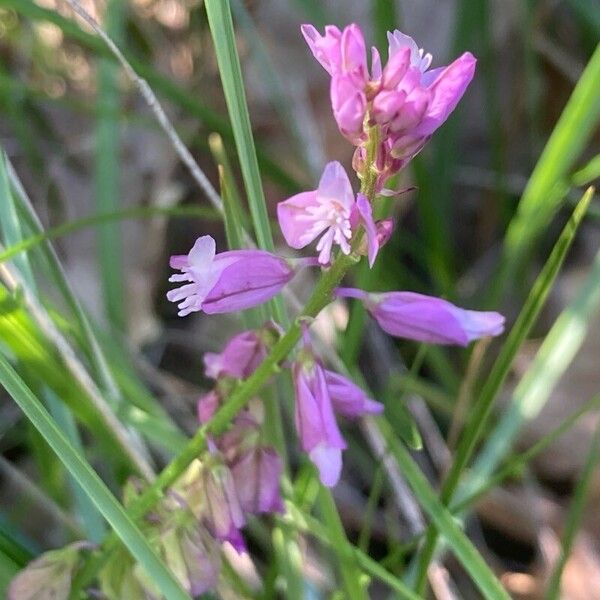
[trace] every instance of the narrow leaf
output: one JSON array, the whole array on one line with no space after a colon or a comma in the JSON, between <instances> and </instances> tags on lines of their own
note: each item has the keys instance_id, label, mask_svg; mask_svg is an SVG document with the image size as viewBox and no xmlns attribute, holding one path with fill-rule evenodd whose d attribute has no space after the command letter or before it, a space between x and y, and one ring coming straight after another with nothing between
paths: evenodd
<instances>
[{"instance_id":1,"label":"narrow leaf","mask_svg":"<svg viewBox=\"0 0 600 600\"><path fill-rule=\"evenodd\" d=\"M95 472L84 459L80 453L72 447L53 421L48 413L3 356L0 355L0 381L5 388L49 445L109 523L123 543L144 569L149 578L153 581L165 596L171 600L191 600L188 595L158 557L141 532Z\"/></svg>"}]
</instances>

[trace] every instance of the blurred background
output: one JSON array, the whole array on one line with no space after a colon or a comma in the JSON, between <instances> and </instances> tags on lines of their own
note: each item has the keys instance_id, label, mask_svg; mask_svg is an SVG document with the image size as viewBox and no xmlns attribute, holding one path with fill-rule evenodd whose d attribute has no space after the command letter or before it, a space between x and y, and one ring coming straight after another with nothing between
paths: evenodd
<instances>
[{"instance_id":1,"label":"blurred background","mask_svg":"<svg viewBox=\"0 0 600 600\"><path fill-rule=\"evenodd\" d=\"M572 187L562 208L505 282L498 283L503 236L531 173L575 85L600 40L600 0L249 0L231 0L251 117L265 189L272 216L275 204L296 192L314 188L325 162L336 159L351 167L352 148L337 131L329 102L329 77L314 60L299 33L300 24L360 24L369 43L386 49L386 31L400 28L434 56L433 66L444 65L468 49L479 59L475 80L452 118L400 178L396 187L416 187L389 205L398 226L374 272L362 274L371 290L406 289L445 296L469 308L498 308L512 322L581 192ZM227 245L220 219L195 184L139 94L100 41L61 0L0 0L0 141L43 224L51 234L70 283L102 335L110 339L173 419L188 433L195 429L195 398L209 386L202 373L202 352L219 350L238 325L233 318L178 317L166 300L169 255L186 253L198 235L210 232L222 249ZM80 0L103 25L159 97L178 132L217 188L219 182L214 153L220 135L236 173L238 168L210 34L201 0ZM478 504L470 535L516 598L537 598L559 550L558 538L598 420L592 410L531 462L522 476L490 492ZM358 362L374 390L383 395L405 398L428 451L415 454L433 483L447 461L468 408L454 404L470 353L432 349L420 357L414 344L392 343L372 329L362 314L355 316L345 334L342 356ZM1 405L0 500L4 522L20 523L38 549L64 543L62 522L46 507L32 515L40 500L30 483L44 478L43 461L27 448L21 415L6 396ZM568 370L540 410L523 421L514 448L530 448L600 390L600 318L586 324L587 336ZM515 361L514 382L528 370L541 342L588 272L600 242L600 213L595 199L535 332ZM600 473L596 473L563 581L563 598L600 599ZM347 476L334 492L349 535L359 535L370 483L363 471L365 450L357 441L349 453ZM408 534L396 507L382 495L372 529L371 554L381 558ZM341 304L328 311L320 324L323 335L335 344L336 328L343 331L350 316ZM575 172L600 151L598 130L574 167ZM512 395L510 385L499 400L498 415ZM417 359L421 363L408 378L400 375ZM485 373L495 353L491 347L481 367ZM48 286L48 303L63 302ZM111 214L100 223L88 217Z\"/></svg>"}]
</instances>

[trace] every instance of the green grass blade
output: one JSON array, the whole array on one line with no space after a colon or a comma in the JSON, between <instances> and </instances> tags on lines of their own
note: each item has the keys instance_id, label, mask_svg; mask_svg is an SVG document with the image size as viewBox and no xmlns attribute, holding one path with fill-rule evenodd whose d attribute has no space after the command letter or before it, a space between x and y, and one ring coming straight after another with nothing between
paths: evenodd
<instances>
[{"instance_id":1,"label":"green grass blade","mask_svg":"<svg viewBox=\"0 0 600 600\"><path fill-rule=\"evenodd\" d=\"M229 249L240 249L245 247L244 238L244 227L247 227L248 220L242 205L242 200L222 138L219 134L214 133L209 136L209 146L214 159L219 168L220 181L221 187L221 195L223 199L225 230Z\"/></svg>"},{"instance_id":2,"label":"green grass blade","mask_svg":"<svg viewBox=\"0 0 600 600\"><path fill-rule=\"evenodd\" d=\"M232 127L252 220L257 242L259 247L270 251L275 250L257 158L246 99L240 63L235 42L235 36L229 0L207 0L205 4L219 68L221 79ZM282 302L278 298L272 303L274 316L285 327L289 321Z\"/></svg>"},{"instance_id":3,"label":"green grass blade","mask_svg":"<svg viewBox=\"0 0 600 600\"><path fill-rule=\"evenodd\" d=\"M375 35L375 46L380 49L382 56L382 60L385 61L386 55L385 50L388 46L387 35L387 31L392 31L398 26L398 15L395 1L391 0L371 0L371 6L372 18Z\"/></svg>"},{"instance_id":4,"label":"green grass blade","mask_svg":"<svg viewBox=\"0 0 600 600\"><path fill-rule=\"evenodd\" d=\"M0 263L10 259L22 252L32 249L49 241L87 228L95 227L101 224L124 220L153 218L157 216L164 216L184 218L195 217L204 220L221 220L221 216L213 208L189 206L176 206L174 207L143 207L127 209L101 214L93 215L64 223L21 240L0 252Z\"/></svg>"},{"instance_id":5,"label":"green grass blade","mask_svg":"<svg viewBox=\"0 0 600 600\"><path fill-rule=\"evenodd\" d=\"M530 178L519 204L517 212L510 224L506 234L503 259L498 284L500 291L515 272L527 251L542 232L559 206L564 195L564 186L559 184L566 179L569 170L575 163L598 125L600 117L600 43L585 69L559 119Z\"/></svg>"},{"instance_id":6,"label":"green grass blade","mask_svg":"<svg viewBox=\"0 0 600 600\"><path fill-rule=\"evenodd\" d=\"M319 507L323 514L324 519L329 538L335 551L339 562L339 566L345 591L344 597L353 600L367 599L366 591L361 581L360 572L357 567L355 554L349 550L349 546L345 531L332 496L330 490L322 486L321 487Z\"/></svg>"},{"instance_id":7,"label":"green grass blade","mask_svg":"<svg viewBox=\"0 0 600 600\"><path fill-rule=\"evenodd\" d=\"M7 246L19 243L22 239L22 231L15 202L9 181L5 154L2 150L0 154L0 226L5 244ZM17 269L26 283L31 289L35 289L33 274L27 257L27 255L15 257L14 262Z\"/></svg>"},{"instance_id":8,"label":"green grass blade","mask_svg":"<svg viewBox=\"0 0 600 600\"><path fill-rule=\"evenodd\" d=\"M188 595L158 557L140 531L102 481L77 450L72 447L47 412L4 357L0 355L0 381L7 391L23 411L26 416L43 437L102 514L131 553L144 569L146 573L169 600L191 600Z\"/></svg>"},{"instance_id":9,"label":"green grass blade","mask_svg":"<svg viewBox=\"0 0 600 600\"><path fill-rule=\"evenodd\" d=\"M220 72L222 84L231 122L241 169L257 241L259 247L272 251L274 246L256 154L240 64L236 46L232 17L228 0L207 0L205 4Z\"/></svg>"},{"instance_id":10,"label":"green grass blade","mask_svg":"<svg viewBox=\"0 0 600 600\"><path fill-rule=\"evenodd\" d=\"M469 420L463 432L451 467L441 490L440 498L443 505L448 505L457 489L462 473L471 457L493 407L493 403L507 376L518 351L536 321L552 287L593 195L591 187L583 196L558 239L552 252L536 281L529 296L526 301L501 350L471 412ZM419 556L417 575L417 590L422 591L426 583L427 568L436 548L436 529L429 527L427 540Z\"/></svg>"},{"instance_id":11,"label":"green grass blade","mask_svg":"<svg viewBox=\"0 0 600 600\"><path fill-rule=\"evenodd\" d=\"M75 318L85 344L84 349L93 367L94 373L102 383L102 385L112 399L118 398L118 392L107 366L107 362L94 335L88 319L78 299L73 292L71 288L59 259L51 243L46 239L41 244L41 254L45 261L49 277L53 280ZM18 202L20 221L28 227L30 231L38 235L43 234L43 227L29 199L16 174L11 167L9 174L12 186L15 191L15 197Z\"/></svg>"},{"instance_id":12,"label":"green grass blade","mask_svg":"<svg viewBox=\"0 0 600 600\"><path fill-rule=\"evenodd\" d=\"M373 419L380 430L410 487L415 495L416 499L445 538L454 553L486 599L509 599L508 595L481 556L464 533L460 529L455 519L437 498L435 493L418 467L411 457L409 453L397 439L387 421L383 418Z\"/></svg>"},{"instance_id":13,"label":"green grass blade","mask_svg":"<svg viewBox=\"0 0 600 600\"><path fill-rule=\"evenodd\" d=\"M503 414L502 418L486 441L484 448L479 454L468 481L460 494L468 493L474 485L478 487L496 467L512 444L524 422L533 419L539 414L550 395L578 352L587 334L590 320L600 306L600 251L596 257L592 270L580 288L575 298L560 315L541 345L533 362L519 383L512 397L510 406Z\"/></svg>"},{"instance_id":14,"label":"green grass blade","mask_svg":"<svg viewBox=\"0 0 600 600\"><path fill-rule=\"evenodd\" d=\"M540 439L532 446L524 452L513 457L496 473L490 477L479 487L457 502L452 504L451 509L453 513L460 513L487 492L503 482L507 478L520 472L528 463L542 452L579 421L581 417L591 410L597 408L600 404L600 395L594 397L576 410L556 427Z\"/></svg>"},{"instance_id":15,"label":"green grass blade","mask_svg":"<svg viewBox=\"0 0 600 600\"><path fill-rule=\"evenodd\" d=\"M86 538L95 543L101 543L106 531L105 522L98 510L85 492L77 483L71 475L68 480L71 485L75 511L79 518L80 524L86 534ZM60 429L74 449L84 456L84 449L73 414L49 388L45 388L43 393L51 415Z\"/></svg>"},{"instance_id":16,"label":"green grass blade","mask_svg":"<svg viewBox=\"0 0 600 600\"><path fill-rule=\"evenodd\" d=\"M593 478L600 455L600 426L597 424L586 461L574 491L571 503L567 515L561 541L561 550L559 559L552 573L548 586L547 600L557 600L560 596L560 584L563 572L570 554L578 530L583 519L583 514Z\"/></svg>"},{"instance_id":17,"label":"green grass blade","mask_svg":"<svg viewBox=\"0 0 600 600\"><path fill-rule=\"evenodd\" d=\"M588 185L594 182L594 180L600 178L600 153L593 158L583 167L573 174L571 181L576 186L583 186Z\"/></svg>"},{"instance_id":18,"label":"green grass blade","mask_svg":"<svg viewBox=\"0 0 600 600\"><path fill-rule=\"evenodd\" d=\"M0 219L5 239L8 243L17 244L22 241L22 233L18 215L7 173L5 155L0 156L0 204L1 208ZM52 393L50 389L44 386L44 393L48 405L60 428L71 444L75 444L82 453L83 451L76 427L74 418L70 410ZM82 523L89 535L90 540L99 542L104 532L104 522L98 515L96 508L92 505L86 497L81 495L80 491L76 485L73 493L76 509ZM16 256L15 262L26 284L33 294L37 294L37 289L27 254ZM47 454L47 448L44 444L42 452Z\"/></svg>"},{"instance_id":19,"label":"green grass blade","mask_svg":"<svg viewBox=\"0 0 600 600\"><path fill-rule=\"evenodd\" d=\"M101 58L98 65L98 85L95 160L95 193L98 212L104 213L116 210L120 204L120 143L119 108L120 102L119 79L119 69L112 60ZM99 227L97 231L98 261L104 301L104 314L111 326L122 332L125 326L125 295L123 265L123 254L121 232L117 223L110 223ZM121 0L108 0L105 9L105 26L112 39L120 40L122 36L124 4Z\"/></svg>"}]
</instances>

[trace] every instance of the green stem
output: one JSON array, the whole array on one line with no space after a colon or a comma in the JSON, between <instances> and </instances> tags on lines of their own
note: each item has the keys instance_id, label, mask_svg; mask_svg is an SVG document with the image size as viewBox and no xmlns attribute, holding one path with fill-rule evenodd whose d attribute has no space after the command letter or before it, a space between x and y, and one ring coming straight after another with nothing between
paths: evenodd
<instances>
[{"instance_id":1,"label":"green stem","mask_svg":"<svg viewBox=\"0 0 600 600\"><path fill-rule=\"evenodd\" d=\"M321 497L320 506L323 516L328 536L336 550L340 565L340 573L342 577L344 587L346 592L345 597L351 600L364 600L366 592L364 588L364 584L360 579L361 573L357 570L356 557L349 544L333 498L329 489L322 487L320 497Z\"/></svg>"}]
</instances>

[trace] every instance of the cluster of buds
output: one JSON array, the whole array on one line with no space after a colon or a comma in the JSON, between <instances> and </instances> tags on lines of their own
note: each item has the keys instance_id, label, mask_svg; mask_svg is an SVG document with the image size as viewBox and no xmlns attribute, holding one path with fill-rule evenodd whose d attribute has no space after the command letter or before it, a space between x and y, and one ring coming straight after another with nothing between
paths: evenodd
<instances>
[{"instance_id":1,"label":"cluster of buds","mask_svg":"<svg viewBox=\"0 0 600 600\"><path fill-rule=\"evenodd\" d=\"M170 490L143 520L140 526L147 539L150 540L157 554L171 571L180 584L192 597L196 597L216 587L219 581L221 560L219 543L197 518L190 507L189 499L175 490ZM112 552L97 576L102 598L109 600L121 600L125 598L133 600L160 600L164 597L151 578L135 561L129 552L123 547ZM124 503L126 507L130 505L137 499L144 488L143 484L137 480L130 480L125 488Z\"/></svg>"},{"instance_id":2,"label":"cluster of buds","mask_svg":"<svg viewBox=\"0 0 600 600\"><path fill-rule=\"evenodd\" d=\"M365 40L359 27L353 23L343 29L330 25L325 28L325 34L321 35L312 25L302 25L302 33L314 56L331 76L330 92L333 114L341 133L357 147L353 163L355 170L361 174L367 166L377 171L376 190L381 191L387 179L403 167L421 150L432 135L446 120L464 93L474 74L476 60L468 51L446 67L431 69L432 55L419 48L413 39L399 31L388 32L388 61L384 68L377 48L371 48L371 74L368 69ZM378 128L375 161L368 166L366 144L370 137L369 132L374 127Z\"/></svg>"}]
</instances>

